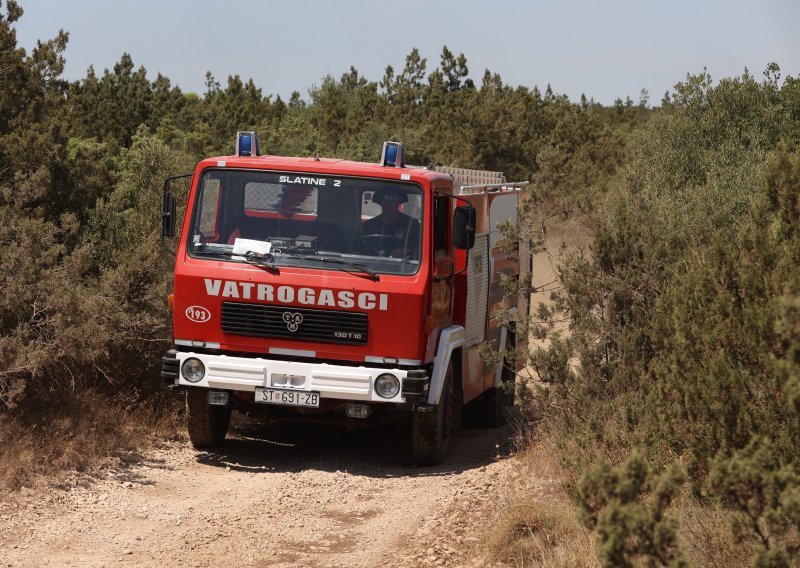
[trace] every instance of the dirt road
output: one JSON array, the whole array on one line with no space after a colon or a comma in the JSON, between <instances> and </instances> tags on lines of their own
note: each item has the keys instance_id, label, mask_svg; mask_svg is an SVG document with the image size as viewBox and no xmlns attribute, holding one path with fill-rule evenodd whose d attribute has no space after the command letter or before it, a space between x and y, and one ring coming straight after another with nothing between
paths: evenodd
<instances>
[{"instance_id":1,"label":"dirt road","mask_svg":"<svg viewBox=\"0 0 800 568\"><path fill-rule=\"evenodd\" d=\"M407 433L398 427L357 432L296 425L274 425L258 431L242 430L221 453L204 453L191 450L187 442L173 442L97 480L75 477L65 487L22 491L0 505L0 566L265 566L354 567L435 565L486 566L474 552L477 530L493 512L499 478L504 476L513 460L495 458L507 454L511 430L465 430L456 434L447 464L433 468L415 468L407 465Z\"/></svg>"}]
</instances>

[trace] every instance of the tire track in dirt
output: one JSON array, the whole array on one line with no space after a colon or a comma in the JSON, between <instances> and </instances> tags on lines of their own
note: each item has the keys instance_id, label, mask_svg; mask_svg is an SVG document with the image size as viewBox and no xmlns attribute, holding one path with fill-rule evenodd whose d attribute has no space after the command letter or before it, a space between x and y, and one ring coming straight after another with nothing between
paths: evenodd
<instances>
[{"instance_id":1,"label":"tire track in dirt","mask_svg":"<svg viewBox=\"0 0 800 568\"><path fill-rule=\"evenodd\" d=\"M273 425L259 431L241 430L221 452L195 452L187 442L171 443L151 451L127 467L109 471L101 480L87 480L76 476L62 488L23 490L0 504L0 566L87 566L135 565L141 567L241 565L259 567L370 567L375 566L460 565L469 544L478 541L471 533L491 511L498 479L513 460L496 460L498 454L507 454L511 429L460 431L451 442L451 455L444 465L432 468L408 467L408 430L398 427L356 432L302 425Z\"/></svg>"}]
</instances>

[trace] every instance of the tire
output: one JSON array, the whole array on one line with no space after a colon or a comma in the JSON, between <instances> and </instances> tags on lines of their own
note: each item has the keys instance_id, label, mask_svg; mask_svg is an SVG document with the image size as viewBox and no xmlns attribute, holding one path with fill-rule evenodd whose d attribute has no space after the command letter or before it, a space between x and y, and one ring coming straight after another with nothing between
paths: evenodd
<instances>
[{"instance_id":1,"label":"tire","mask_svg":"<svg viewBox=\"0 0 800 568\"><path fill-rule=\"evenodd\" d=\"M224 406L209 405L207 401L207 390L199 388L188 388L186 397L187 425L190 441L195 449L213 449L223 445L229 427L231 415L231 404Z\"/></svg>"},{"instance_id":2,"label":"tire","mask_svg":"<svg viewBox=\"0 0 800 568\"><path fill-rule=\"evenodd\" d=\"M501 372L501 386L490 388L471 403L472 421L475 426L494 428L500 427L507 424L509 409L514 403L514 392L513 388L515 376L513 372L504 366Z\"/></svg>"},{"instance_id":3,"label":"tire","mask_svg":"<svg viewBox=\"0 0 800 568\"><path fill-rule=\"evenodd\" d=\"M452 363L447 368L439 404L431 412L423 413L416 412L412 413L412 452L414 464L421 466L433 466L441 464L447 456L451 435L454 428L454 421L457 405Z\"/></svg>"}]
</instances>

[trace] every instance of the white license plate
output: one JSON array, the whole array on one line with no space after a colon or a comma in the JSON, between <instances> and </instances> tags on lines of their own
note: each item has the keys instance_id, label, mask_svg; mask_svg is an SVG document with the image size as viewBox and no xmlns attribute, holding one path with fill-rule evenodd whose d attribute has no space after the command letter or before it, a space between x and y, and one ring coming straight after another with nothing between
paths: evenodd
<instances>
[{"instance_id":1,"label":"white license plate","mask_svg":"<svg viewBox=\"0 0 800 568\"><path fill-rule=\"evenodd\" d=\"M316 392L296 391L277 389L273 389L261 387L256 387L255 394L255 402L260 403L273 404L291 406L308 407L319 408L320 395Z\"/></svg>"}]
</instances>

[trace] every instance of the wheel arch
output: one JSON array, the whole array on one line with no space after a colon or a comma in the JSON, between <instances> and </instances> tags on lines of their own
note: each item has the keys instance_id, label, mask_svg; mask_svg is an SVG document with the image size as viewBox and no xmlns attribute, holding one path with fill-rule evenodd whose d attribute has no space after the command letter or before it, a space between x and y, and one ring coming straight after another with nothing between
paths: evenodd
<instances>
[{"instance_id":1,"label":"wheel arch","mask_svg":"<svg viewBox=\"0 0 800 568\"><path fill-rule=\"evenodd\" d=\"M457 357L457 363L454 361L458 366L454 366L454 376L459 382L461 379L461 359L458 355L465 343L465 332L462 326L453 325L443 329L440 334L438 345L434 359L431 381L427 403L433 405L438 404L440 399L447 367L455 353Z\"/></svg>"}]
</instances>

